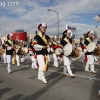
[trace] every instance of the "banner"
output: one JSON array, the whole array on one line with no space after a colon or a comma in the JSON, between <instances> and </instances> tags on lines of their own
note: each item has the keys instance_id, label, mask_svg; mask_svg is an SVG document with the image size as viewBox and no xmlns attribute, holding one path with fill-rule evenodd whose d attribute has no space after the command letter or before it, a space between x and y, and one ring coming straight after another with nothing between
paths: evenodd
<instances>
[{"instance_id":1,"label":"banner","mask_svg":"<svg viewBox=\"0 0 100 100\"><path fill-rule=\"evenodd\" d=\"M68 29L74 31L76 31L76 27L68 26Z\"/></svg>"}]
</instances>

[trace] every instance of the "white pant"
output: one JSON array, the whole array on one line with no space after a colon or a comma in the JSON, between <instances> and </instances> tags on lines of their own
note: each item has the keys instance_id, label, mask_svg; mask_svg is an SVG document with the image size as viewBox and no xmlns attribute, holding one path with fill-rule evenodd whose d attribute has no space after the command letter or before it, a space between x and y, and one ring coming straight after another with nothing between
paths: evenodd
<instances>
[{"instance_id":1,"label":"white pant","mask_svg":"<svg viewBox=\"0 0 100 100\"><path fill-rule=\"evenodd\" d=\"M84 52L82 52L82 56L80 58L80 62L84 62Z\"/></svg>"},{"instance_id":2,"label":"white pant","mask_svg":"<svg viewBox=\"0 0 100 100\"><path fill-rule=\"evenodd\" d=\"M47 80L45 78L44 71L38 70L38 79L40 79L44 81L45 80Z\"/></svg>"},{"instance_id":3,"label":"white pant","mask_svg":"<svg viewBox=\"0 0 100 100\"><path fill-rule=\"evenodd\" d=\"M39 79L45 80L44 72L44 68L45 64L44 57L43 55L37 55L37 60L39 65L38 76Z\"/></svg>"},{"instance_id":4,"label":"white pant","mask_svg":"<svg viewBox=\"0 0 100 100\"><path fill-rule=\"evenodd\" d=\"M25 60L24 56L21 57L21 62L24 62Z\"/></svg>"},{"instance_id":5,"label":"white pant","mask_svg":"<svg viewBox=\"0 0 100 100\"><path fill-rule=\"evenodd\" d=\"M7 68L8 72L11 72L12 68L12 55L6 55L7 59Z\"/></svg>"},{"instance_id":6,"label":"white pant","mask_svg":"<svg viewBox=\"0 0 100 100\"><path fill-rule=\"evenodd\" d=\"M33 57L35 56L31 56L32 66L30 67L35 68L37 69L38 67L37 66L37 62L36 58Z\"/></svg>"},{"instance_id":7,"label":"white pant","mask_svg":"<svg viewBox=\"0 0 100 100\"><path fill-rule=\"evenodd\" d=\"M54 66L58 67L58 58L54 52L53 54L54 62Z\"/></svg>"},{"instance_id":8,"label":"white pant","mask_svg":"<svg viewBox=\"0 0 100 100\"><path fill-rule=\"evenodd\" d=\"M69 58L65 56L63 56L64 66L63 74L64 73L65 75L68 70L68 74L71 75L72 75L72 71L71 71Z\"/></svg>"},{"instance_id":9,"label":"white pant","mask_svg":"<svg viewBox=\"0 0 100 100\"><path fill-rule=\"evenodd\" d=\"M17 66L20 66L20 55L16 55Z\"/></svg>"},{"instance_id":10,"label":"white pant","mask_svg":"<svg viewBox=\"0 0 100 100\"><path fill-rule=\"evenodd\" d=\"M88 58L86 65L85 70L89 70L89 64L90 66L90 70L93 71L94 71L94 59L93 55L87 55L87 60Z\"/></svg>"},{"instance_id":11,"label":"white pant","mask_svg":"<svg viewBox=\"0 0 100 100\"><path fill-rule=\"evenodd\" d=\"M70 66L72 63L72 57L69 57Z\"/></svg>"},{"instance_id":12,"label":"white pant","mask_svg":"<svg viewBox=\"0 0 100 100\"><path fill-rule=\"evenodd\" d=\"M47 56L49 62L51 62L49 53Z\"/></svg>"},{"instance_id":13,"label":"white pant","mask_svg":"<svg viewBox=\"0 0 100 100\"><path fill-rule=\"evenodd\" d=\"M58 58L61 62L62 60L62 58L58 56Z\"/></svg>"},{"instance_id":14,"label":"white pant","mask_svg":"<svg viewBox=\"0 0 100 100\"><path fill-rule=\"evenodd\" d=\"M95 55L94 57L94 61L98 61L97 57Z\"/></svg>"},{"instance_id":15,"label":"white pant","mask_svg":"<svg viewBox=\"0 0 100 100\"><path fill-rule=\"evenodd\" d=\"M3 54L4 64L8 63L7 62L6 53Z\"/></svg>"}]
</instances>

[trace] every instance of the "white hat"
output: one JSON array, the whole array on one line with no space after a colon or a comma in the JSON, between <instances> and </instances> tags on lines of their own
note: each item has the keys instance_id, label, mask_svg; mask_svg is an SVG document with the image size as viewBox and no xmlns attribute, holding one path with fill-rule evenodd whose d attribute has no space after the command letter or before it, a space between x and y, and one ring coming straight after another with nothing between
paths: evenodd
<instances>
[{"instance_id":1,"label":"white hat","mask_svg":"<svg viewBox=\"0 0 100 100\"><path fill-rule=\"evenodd\" d=\"M67 33L72 33L71 30L68 30Z\"/></svg>"},{"instance_id":2,"label":"white hat","mask_svg":"<svg viewBox=\"0 0 100 100\"><path fill-rule=\"evenodd\" d=\"M21 43L23 40L20 40Z\"/></svg>"},{"instance_id":3,"label":"white hat","mask_svg":"<svg viewBox=\"0 0 100 100\"><path fill-rule=\"evenodd\" d=\"M13 36L12 32L11 34L10 32L9 36Z\"/></svg>"},{"instance_id":4,"label":"white hat","mask_svg":"<svg viewBox=\"0 0 100 100\"><path fill-rule=\"evenodd\" d=\"M42 23L38 25L38 29L39 31L41 27L46 27L47 29L47 25L44 23Z\"/></svg>"},{"instance_id":5,"label":"white hat","mask_svg":"<svg viewBox=\"0 0 100 100\"><path fill-rule=\"evenodd\" d=\"M89 32L93 34L95 32L91 31Z\"/></svg>"},{"instance_id":6,"label":"white hat","mask_svg":"<svg viewBox=\"0 0 100 100\"><path fill-rule=\"evenodd\" d=\"M57 36L54 36L54 38L57 38Z\"/></svg>"},{"instance_id":7,"label":"white hat","mask_svg":"<svg viewBox=\"0 0 100 100\"><path fill-rule=\"evenodd\" d=\"M42 23L41 27L45 27L48 26L44 23Z\"/></svg>"},{"instance_id":8,"label":"white hat","mask_svg":"<svg viewBox=\"0 0 100 100\"><path fill-rule=\"evenodd\" d=\"M94 16L94 20L97 22L100 22L100 15L95 17Z\"/></svg>"}]
</instances>

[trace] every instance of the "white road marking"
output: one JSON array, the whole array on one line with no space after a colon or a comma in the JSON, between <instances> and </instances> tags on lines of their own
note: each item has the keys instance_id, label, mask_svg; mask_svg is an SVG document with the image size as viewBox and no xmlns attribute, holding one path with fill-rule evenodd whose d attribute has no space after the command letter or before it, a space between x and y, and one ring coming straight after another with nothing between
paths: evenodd
<instances>
[{"instance_id":1,"label":"white road marking","mask_svg":"<svg viewBox=\"0 0 100 100\"><path fill-rule=\"evenodd\" d=\"M80 75L75 74L75 76L76 76L89 79L92 80L96 80L100 81L100 79L91 77ZM61 74L63 74L63 72L59 72L51 70L47 70L50 72L53 72Z\"/></svg>"}]
</instances>

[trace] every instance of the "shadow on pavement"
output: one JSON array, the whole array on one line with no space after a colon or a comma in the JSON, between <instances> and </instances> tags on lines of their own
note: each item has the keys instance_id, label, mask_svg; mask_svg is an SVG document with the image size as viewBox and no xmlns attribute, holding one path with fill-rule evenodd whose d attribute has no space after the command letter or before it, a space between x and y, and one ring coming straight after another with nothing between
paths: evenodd
<instances>
[{"instance_id":1,"label":"shadow on pavement","mask_svg":"<svg viewBox=\"0 0 100 100\"><path fill-rule=\"evenodd\" d=\"M1 99L3 95L8 92L12 90L12 88L4 88L0 90L0 97Z\"/></svg>"},{"instance_id":2,"label":"shadow on pavement","mask_svg":"<svg viewBox=\"0 0 100 100\"><path fill-rule=\"evenodd\" d=\"M51 90L53 89L49 89L56 84L65 77L60 74L55 73L51 73L50 75L45 78L49 78L46 80L54 79L52 78L57 78L55 80L48 84L43 84L46 86L44 87L35 93L33 94L22 98L21 100L38 100L36 99L40 98L41 94L42 95L47 91ZM59 70L58 69L58 71L59 71ZM41 82L41 84L42 84L42 83Z\"/></svg>"},{"instance_id":3,"label":"shadow on pavement","mask_svg":"<svg viewBox=\"0 0 100 100\"><path fill-rule=\"evenodd\" d=\"M3 81L4 80L0 81L0 83L1 83L5 82Z\"/></svg>"},{"instance_id":4,"label":"shadow on pavement","mask_svg":"<svg viewBox=\"0 0 100 100\"><path fill-rule=\"evenodd\" d=\"M14 96L6 100L22 100L20 99L23 95L22 94L18 94Z\"/></svg>"},{"instance_id":5,"label":"shadow on pavement","mask_svg":"<svg viewBox=\"0 0 100 100\"><path fill-rule=\"evenodd\" d=\"M99 96L98 98L98 93L100 89L100 80L92 80L94 81L93 84L91 93L90 98L89 100L100 100ZM95 76L95 78L96 78L100 79L100 65L95 65L97 72Z\"/></svg>"},{"instance_id":6,"label":"shadow on pavement","mask_svg":"<svg viewBox=\"0 0 100 100\"><path fill-rule=\"evenodd\" d=\"M85 70L84 66L86 65L79 62L77 63L75 63L75 60L73 63L74 67L72 66L70 66L74 68L71 68L73 73L75 74L76 72L80 71L84 71Z\"/></svg>"},{"instance_id":7,"label":"shadow on pavement","mask_svg":"<svg viewBox=\"0 0 100 100\"><path fill-rule=\"evenodd\" d=\"M25 71L31 68L29 67L24 67L24 68L12 71L15 72L21 71Z\"/></svg>"}]
</instances>

